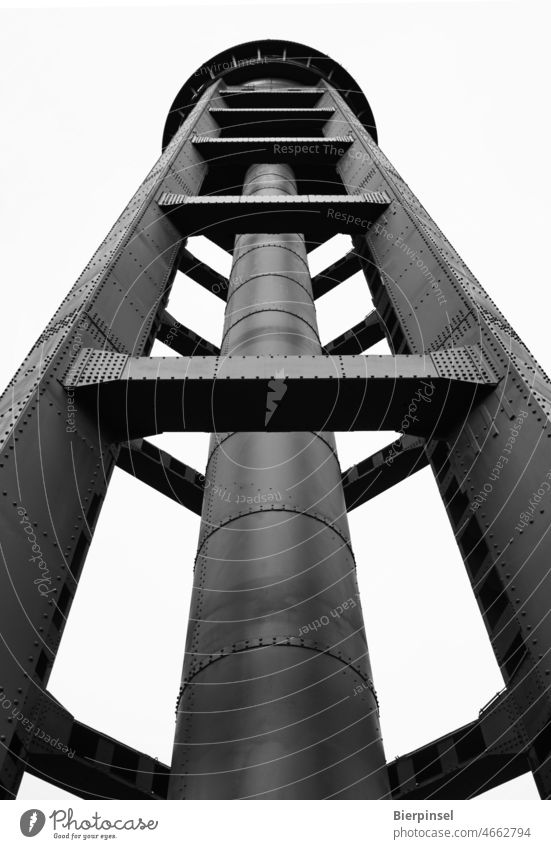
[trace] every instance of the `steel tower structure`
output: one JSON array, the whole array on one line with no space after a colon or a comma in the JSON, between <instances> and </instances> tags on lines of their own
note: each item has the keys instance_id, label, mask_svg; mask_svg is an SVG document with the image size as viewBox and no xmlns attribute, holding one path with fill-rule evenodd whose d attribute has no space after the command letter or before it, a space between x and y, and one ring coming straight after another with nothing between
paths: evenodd
<instances>
[{"instance_id":1,"label":"steel tower structure","mask_svg":"<svg viewBox=\"0 0 551 849\"><path fill-rule=\"evenodd\" d=\"M330 57L291 41L257 41L225 50L197 71L181 89L166 119L162 154L38 340L0 400L2 507L1 515L0 780L2 798L14 798L25 770L85 798L468 798L531 770L542 798L551 798L551 598L549 518L551 483L551 392L547 376L377 145L375 122L367 100L351 76ZM116 465L202 516L183 674L178 700L173 763L169 767L77 721L45 688L113 469ZM506 685L473 722L391 763L385 763L346 513L427 465L431 465ZM316 325L315 300L360 270L365 274L375 309L344 335L322 346ZM220 350L171 316L166 305L178 269L227 303ZM403 434L387 448L341 474L333 431L386 428ZM202 475L153 446L145 437L171 429L211 432L208 466ZM353 237L349 253L311 279L307 252L337 232ZM187 237L204 234L233 255L229 280L190 254ZM150 357L155 338L172 347L179 357ZM384 338L393 353L382 357L363 353Z\"/></svg>"}]
</instances>

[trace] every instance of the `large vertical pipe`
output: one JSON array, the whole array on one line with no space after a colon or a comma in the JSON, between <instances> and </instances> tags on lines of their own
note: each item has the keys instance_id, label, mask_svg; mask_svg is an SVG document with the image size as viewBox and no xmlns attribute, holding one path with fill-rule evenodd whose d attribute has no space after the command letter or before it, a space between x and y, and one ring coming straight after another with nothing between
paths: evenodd
<instances>
[{"instance_id":1,"label":"large vertical pipe","mask_svg":"<svg viewBox=\"0 0 551 849\"><path fill-rule=\"evenodd\" d=\"M384 758L337 455L332 433L222 433L211 438L183 677L179 701L169 798L381 798L388 792ZM221 352L226 355L321 354L304 237L298 234L236 236ZM296 194L295 178L289 165L253 165L246 174L243 194ZM267 419L276 404L285 404L285 379L283 373L267 397Z\"/></svg>"}]
</instances>

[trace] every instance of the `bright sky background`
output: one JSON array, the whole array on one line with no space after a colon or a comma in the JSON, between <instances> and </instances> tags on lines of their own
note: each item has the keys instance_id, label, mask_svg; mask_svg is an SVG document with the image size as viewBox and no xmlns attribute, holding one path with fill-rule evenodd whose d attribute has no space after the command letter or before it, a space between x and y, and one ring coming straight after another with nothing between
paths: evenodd
<instances>
[{"instance_id":1,"label":"bright sky background","mask_svg":"<svg viewBox=\"0 0 551 849\"><path fill-rule=\"evenodd\" d=\"M371 101L383 149L548 372L551 368L548 283L541 271L549 266L547 232L549 135L544 7L528 2L407 2L315 4L292 2L272 6L257 1L239 7L229 3L173 4L151 8L124 3L114 7L3 10L0 15L0 59L2 136L0 225L3 239L0 385L5 385L160 152L162 128L173 97L189 75L225 47L257 38L289 38L326 52L348 69ZM78 719L166 762L170 761L199 518L117 470L110 488L50 682L50 690ZM428 469L349 515L386 751L389 760L474 719L503 684L432 476ZM221 337L223 303L179 274L169 308L180 321L217 343ZM371 308L366 282L358 275L318 301L322 341L328 341L357 322ZM209 437L200 433L156 437L155 442L202 471ZM341 464L344 469L391 441L392 433L338 435ZM537 798L530 775L488 794L491 798ZM21 798L70 797L28 776L21 787ZM314 274L347 249L347 239L311 254ZM225 273L230 258L204 242L191 247Z\"/></svg>"}]
</instances>

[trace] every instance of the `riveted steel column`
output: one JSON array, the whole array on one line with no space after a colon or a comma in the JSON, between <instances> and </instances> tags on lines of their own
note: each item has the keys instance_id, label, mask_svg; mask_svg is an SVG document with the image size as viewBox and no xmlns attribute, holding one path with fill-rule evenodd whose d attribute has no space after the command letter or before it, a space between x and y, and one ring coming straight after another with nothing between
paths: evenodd
<instances>
[{"instance_id":1,"label":"riveted steel column","mask_svg":"<svg viewBox=\"0 0 551 849\"><path fill-rule=\"evenodd\" d=\"M381 798L388 793L386 772L339 467L332 433L226 433L213 435L210 448L183 677L179 701L169 798ZM236 236L222 344L222 355L321 354L304 239L300 234ZM243 194L297 194L293 172L288 165L253 165L246 174ZM267 397L266 418L285 400L285 376L283 372Z\"/></svg>"}]
</instances>

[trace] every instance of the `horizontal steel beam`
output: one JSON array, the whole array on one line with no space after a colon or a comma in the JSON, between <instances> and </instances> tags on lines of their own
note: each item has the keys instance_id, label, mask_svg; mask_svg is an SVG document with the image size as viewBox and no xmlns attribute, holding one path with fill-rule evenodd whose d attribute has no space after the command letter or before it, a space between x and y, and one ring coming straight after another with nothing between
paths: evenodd
<instances>
[{"instance_id":1,"label":"horizontal steel beam","mask_svg":"<svg viewBox=\"0 0 551 849\"><path fill-rule=\"evenodd\" d=\"M90 348L82 350L65 377L64 386L75 392L79 416L84 409L95 418L99 415L102 424L118 442L165 431L238 431L407 430L410 435L433 435L448 429L497 384L497 376L485 362L479 349L473 347L435 352L422 356L268 356L135 358Z\"/></svg>"},{"instance_id":2,"label":"horizontal steel beam","mask_svg":"<svg viewBox=\"0 0 551 849\"><path fill-rule=\"evenodd\" d=\"M228 286L228 279L194 256L188 249L184 249L181 254L179 265L179 270L193 280L225 301L227 296Z\"/></svg>"},{"instance_id":3,"label":"horizontal steel beam","mask_svg":"<svg viewBox=\"0 0 551 849\"><path fill-rule=\"evenodd\" d=\"M146 440L140 439L121 444L117 462L117 466L164 495L176 501L198 515L201 514L204 488L203 483L204 477L198 472Z\"/></svg>"},{"instance_id":4,"label":"horizontal steel beam","mask_svg":"<svg viewBox=\"0 0 551 849\"><path fill-rule=\"evenodd\" d=\"M231 107L312 107L317 103L323 93L322 89L313 87L295 88L266 88L248 89L244 87L230 88L220 89L219 93Z\"/></svg>"},{"instance_id":5,"label":"horizontal steel beam","mask_svg":"<svg viewBox=\"0 0 551 849\"><path fill-rule=\"evenodd\" d=\"M267 136L255 137L224 137L194 136L191 141L209 163L209 167L227 167L229 157L241 157L247 164L261 162L293 163L293 165L305 163L318 166L333 165L347 152L354 140L351 136L333 136L320 138L312 136L291 137L293 136L277 137Z\"/></svg>"},{"instance_id":6,"label":"horizontal steel beam","mask_svg":"<svg viewBox=\"0 0 551 849\"><path fill-rule=\"evenodd\" d=\"M429 464L424 450L425 440L419 437L403 436L392 443L344 472L342 477L345 500L348 512L390 488Z\"/></svg>"},{"instance_id":7,"label":"horizontal steel beam","mask_svg":"<svg viewBox=\"0 0 551 849\"><path fill-rule=\"evenodd\" d=\"M307 239L313 241L337 233L365 233L373 221L389 206L390 196L384 192L375 192L352 195L314 195L272 196L265 195L243 196L239 195L193 196L164 192L159 199L159 207L172 216L182 235L197 235L213 229L217 234L301 232L306 234Z\"/></svg>"},{"instance_id":8,"label":"horizontal steel beam","mask_svg":"<svg viewBox=\"0 0 551 849\"><path fill-rule=\"evenodd\" d=\"M358 254L355 250L351 250L346 255L335 262L312 279L313 293L315 298L320 297L330 291L342 282L348 279L362 268Z\"/></svg>"},{"instance_id":9,"label":"horizontal steel beam","mask_svg":"<svg viewBox=\"0 0 551 849\"><path fill-rule=\"evenodd\" d=\"M246 126L246 135L254 135L269 136L277 135L284 127L284 132L289 135L309 134L321 137L324 125L334 114L334 108L301 107L250 107L210 108L209 112L215 119L220 127L222 135L243 135L242 128Z\"/></svg>"},{"instance_id":10,"label":"horizontal steel beam","mask_svg":"<svg viewBox=\"0 0 551 849\"><path fill-rule=\"evenodd\" d=\"M22 748L20 756L26 760L26 771L35 776L81 798L92 799L166 799L168 784L169 767L150 756L142 753L77 721L48 691L42 691L38 702L25 723L21 722L19 730Z\"/></svg>"},{"instance_id":11,"label":"horizontal steel beam","mask_svg":"<svg viewBox=\"0 0 551 849\"><path fill-rule=\"evenodd\" d=\"M192 356L196 355L211 356L218 356L220 352L219 348L177 321L171 314L165 310L161 313L159 328L157 334L157 340L165 344L182 356Z\"/></svg>"},{"instance_id":12,"label":"horizontal steel beam","mask_svg":"<svg viewBox=\"0 0 551 849\"><path fill-rule=\"evenodd\" d=\"M515 707L511 705L508 693L504 692L482 709L478 719L451 733L396 760L388 765L392 799L404 801L410 800L469 799L526 773L530 770L527 754L527 741Z\"/></svg>"},{"instance_id":13,"label":"horizontal steel beam","mask_svg":"<svg viewBox=\"0 0 551 849\"><path fill-rule=\"evenodd\" d=\"M334 107L308 107L304 106L292 107L286 106L253 106L239 107L235 105L231 107L210 107L209 112L221 126L232 126L234 117L240 117L256 119L269 118L273 115L278 116L283 120L289 118L300 117L316 119L329 119L335 112Z\"/></svg>"},{"instance_id":14,"label":"horizontal steel beam","mask_svg":"<svg viewBox=\"0 0 551 849\"><path fill-rule=\"evenodd\" d=\"M340 355L359 354L386 338L377 310L373 310L360 322L343 334L325 345L324 348L326 353L332 355Z\"/></svg>"}]
</instances>

